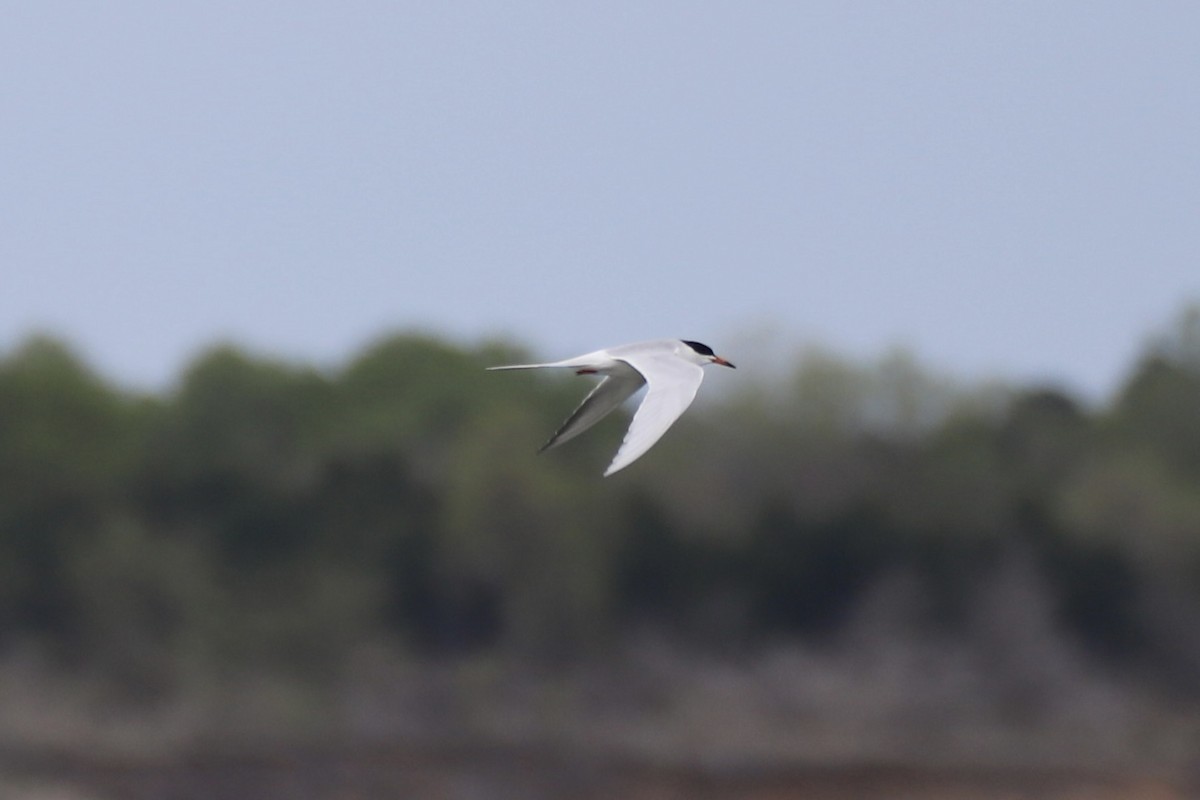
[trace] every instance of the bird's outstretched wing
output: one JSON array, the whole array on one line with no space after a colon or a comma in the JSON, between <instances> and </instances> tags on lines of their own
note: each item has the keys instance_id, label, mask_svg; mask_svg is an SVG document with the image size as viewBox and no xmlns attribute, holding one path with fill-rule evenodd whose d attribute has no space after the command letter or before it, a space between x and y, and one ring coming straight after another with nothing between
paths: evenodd
<instances>
[{"instance_id":1,"label":"bird's outstretched wing","mask_svg":"<svg viewBox=\"0 0 1200 800\"><path fill-rule=\"evenodd\" d=\"M691 404L703 379L703 369L699 366L667 353L643 353L618 356L639 373L648 386L648 390L632 421L620 448L603 475L608 476L629 465L656 443L666 431Z\"/></svg>"},{"instance_id":2,"label":"bird's outstretched wing","mask_svg":"<svg viewBox=\"0 0 1200 800\"><path fill-rule=\"evenodd\" d=\"M631 369L620 373L607 375L587 396L581 404L546 443L539 452L549 449L571 439L587 430L613 411L642 386L646 382L639 373Z\"/></svg>"}]
</instances>

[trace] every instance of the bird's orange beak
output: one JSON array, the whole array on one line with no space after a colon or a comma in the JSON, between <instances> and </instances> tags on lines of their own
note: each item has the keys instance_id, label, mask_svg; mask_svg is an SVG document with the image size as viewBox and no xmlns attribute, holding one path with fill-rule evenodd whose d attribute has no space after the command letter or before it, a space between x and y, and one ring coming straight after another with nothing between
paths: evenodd
<instances>
[{"instance_id":1,"label":"bird's orange beak","mask_svg":"<svg viewBox=\"0 0 1200 800\"><path fill-rule=\"evenodd\" d=\"M721 357L717 356L713 356L713 363L717 364L731 368L737 368L734 364L727 360Z\"/></svg>"}]
</instances>

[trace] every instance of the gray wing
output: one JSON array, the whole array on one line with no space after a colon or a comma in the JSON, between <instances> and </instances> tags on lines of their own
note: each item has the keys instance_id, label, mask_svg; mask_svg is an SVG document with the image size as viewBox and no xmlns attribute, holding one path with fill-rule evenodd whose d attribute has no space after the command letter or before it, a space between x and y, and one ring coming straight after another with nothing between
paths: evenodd
<instances>
[{"instance_id":1,"label":"gray wing","mask_svg":"<svg viewBox=\"0 0 1200 800\"><path fill-rule=\"evenodd\" d=\"M655 354L639 354L621 358L640 373L648 385L648 391L636 413L619 450L604 474L608 476L627 466L649 450L691 404L703 379L703 371L700 366L683 360L673 355Z\"/></svg>"},{"instance_id":2,"label":"gray wing","mask_svg":"<svg viewBox=\"0 0 1200 800\"><path fill-rule=\"evenodd\" d=\"M642 376L633 370L622 370L622 374L611 374L603 378L587 396L581 404L539 451L543 451L563 443L584 432L614 410L642 386L645 382Z\"/></svg>"}]
</instances>

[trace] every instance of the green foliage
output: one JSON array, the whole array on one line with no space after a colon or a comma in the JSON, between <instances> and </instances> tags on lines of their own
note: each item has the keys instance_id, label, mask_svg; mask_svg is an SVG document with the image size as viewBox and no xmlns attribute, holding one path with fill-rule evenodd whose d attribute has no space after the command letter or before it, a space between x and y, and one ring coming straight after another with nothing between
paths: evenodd
<instances>
[{"instance_id":1,"label":"green foliage","mask_svg":"<svg viewBox=\"0 0 1200 800\"><path fill-rule=\"evenodd\" d=\"M0 448L5 454L0 490L13 499L34 500L32 494L49 491L75 496L93 496L113 489L113 476L135 457L134 405L94 376L64 344L50 338L32 338L0 364Z\"/></svg>"},{"instance_id":2,"label":"green foliage","mask_svg":"<svg viewBox=\"0 0 1200 800\"><path fill-rule=\"evenodd\" d=\"M64 555L85 542L124 490L124 480L136 463L140 442L139 405L102 384L62 343L41 336L31 339L0 363L0 622L0 641L31 628L49 630L66 637L74 621L70 608L73 586L65 568Z\"/></svg>"},{"instance_id":3,"label":"green foliage","mask_svg":"<svg viewBox=\"0 0 1200 800\"><path fill-rule=\"evenodd\" d=\"M383 338L338 370L325 372L220 346L194 360L170 394L133 397L98 378L59 341L33 338L0 360L0 648L34 638L80 669L99 669L139 692L162 690L198 675L266 668L318 679L334 675L355 645L383 640L424 652L498 651L517 659L556 660L603 648L646 628L712 648L782 637L836 637L899 576L922 589L906 623L947 636L968 636L979 601L1006 553L1036 566L1055 627L1113 659L1168 658L1186 675L1190 650L1161 646L1181 614L1200 610L1200 317L1191 311L1147 352L1111 408L1092 410L1057 390L966 387L930 372L902 351L863 366L817 350L800 354L789 379L769 383L739 371L740 389L698 404L648 457L611 480L598 477L622 433L619 417L564 447L540 456L535 451L588 388L584 379L484 371L527 355L496 341L471 349L418 333ZM1171 604L1153 601L1158 585L1171 585Z\"/></svg>"}]
</instances>

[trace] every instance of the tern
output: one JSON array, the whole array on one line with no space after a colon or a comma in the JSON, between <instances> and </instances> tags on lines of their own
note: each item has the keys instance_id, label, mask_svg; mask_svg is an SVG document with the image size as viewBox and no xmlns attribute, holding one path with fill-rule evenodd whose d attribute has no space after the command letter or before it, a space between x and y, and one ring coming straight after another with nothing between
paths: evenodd
<instances>
[{"instance_id":1,"label":"tern","mask_svg":"<svg viewBox=\"0 0 1200 800\"><path fill-rule=\"evenodd\" d=\"M577 375L601 375L601 381L539 451L544 451L570 440L585 431L614 410L645 384L648 389L613 460L604 473L606 477L624 468L648 451L691 404L703 379L703 367L712 364L735 368L734 364L719 356L707 345L691 340L665 339L623 345L595 351L561 361L488 367L491 371L553 368L574 369Z\"/></svg>"}]
</instances>

